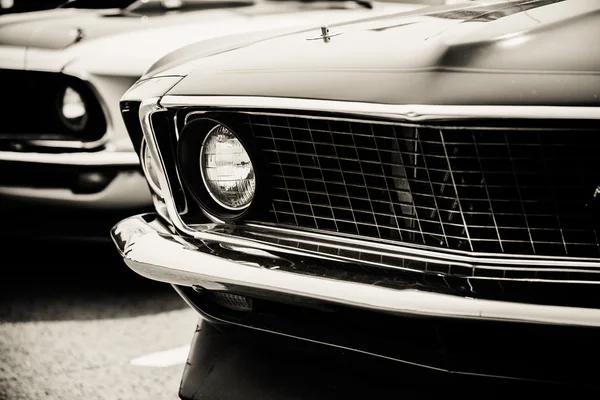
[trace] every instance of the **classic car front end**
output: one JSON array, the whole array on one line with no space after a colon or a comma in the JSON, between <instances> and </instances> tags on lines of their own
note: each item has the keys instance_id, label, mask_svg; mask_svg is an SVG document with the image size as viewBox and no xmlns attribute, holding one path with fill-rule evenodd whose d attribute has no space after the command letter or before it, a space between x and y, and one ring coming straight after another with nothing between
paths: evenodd
<instances>
[{"instance_id":1,"label":"classic car front end","mask_svg":"<svg viewBox=\"0 0 600 400\"><path fill-rule=\"evenodd\" d=\"M176 49L201 40L219 41L219 37L280 27L301 26L326 20L339 21L419 8L422 4L372 3L370 7L333 1L220 1L190 0L174 2L154 0L149 1L117 0L106 3L73 1L59 9L3 16L0 22L0 79L12 92L2 96L3 121L0 127L0 168L7 172L0 175L0 206L3 225L0 234L32 236L31 225L38 225L35 235L73 238L106 237L105 233L116 221L132 213L152 209L151 197L136 154L120 114L119 100L130 86L136 82L156 59Z\"/></svg>"},{"instance_id":2,"label":"classic car front end","mask_svg":"<svg viewBox=\"0 0 600 400\"><path fill-rule=\"evenodd\" d=\"M113 239L128 266L142 276L169 283L209 324L272 333L373 356L460 374L575 383L597 384L595 370L584 361L597 359L600 318L599 171L600 55L593 39L600 35L600 6L596 1L574 0L502 1L436 8L246 41L210 55L202 51L168 59L124 95L121 104L133 142L142 145L157 212L128 218L112 228ZM193 344L180 395L190 399L197 388L201 340Z\"/></svg>"}]
</instances>

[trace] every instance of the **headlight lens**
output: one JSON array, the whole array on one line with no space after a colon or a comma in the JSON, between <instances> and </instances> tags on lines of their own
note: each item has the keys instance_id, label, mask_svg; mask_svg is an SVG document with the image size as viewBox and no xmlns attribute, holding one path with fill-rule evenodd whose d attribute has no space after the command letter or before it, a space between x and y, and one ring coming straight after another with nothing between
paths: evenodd
<instances>
[{"instance_id":1,"label":"headlight lens","mask_svg":"<svg viewBox=\"0 0 600 400\"><path fill-rule=\"evenodd\" d=\"M142 168L149 184L151 188L156 194L161 195L160 183L158 175L158 167L155 161L152 157L145 141L145 139L142 144L141 151Z\"/></svg>"},{"instance_id":2,"label":"headlight lens","mask_svg":"<svg viewBox=\"0 0 600 400\"><path fill-rule=\"evenodd\" d=\"M60 97L59 95L59 101L58 108L60 116L64 123L72 130L79 131L85 128L88 120L88 114L86 105L80 93L68 85Z\"/></svg>"},{"instance_id":3,"label":"headlight lens","mask_svg":"<svg viewBox=\"0 0 600 400\"><path fill-rule=\"evenodd\" d=\"M241 210L249 206L253 199L256 185L254 169L249 155L242 144L230 130L222 125L218 125L209 132L205 138L200 151L200 168L203 180L209 194L219 205L229 210Z\"/></svg>"}]
</instances>

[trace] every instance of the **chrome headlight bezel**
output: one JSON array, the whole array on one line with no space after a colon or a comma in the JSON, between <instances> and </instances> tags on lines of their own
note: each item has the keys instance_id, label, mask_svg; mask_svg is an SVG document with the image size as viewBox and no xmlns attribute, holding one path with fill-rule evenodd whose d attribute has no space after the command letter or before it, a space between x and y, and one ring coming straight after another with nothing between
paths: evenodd
<instances>
[{"instance_id":1,"label":"chrome headlight bezel","mask_svg":"<svg viewBox=\"0 0 600 400\"><path fill-rule=\"evenodd\" d=\"M233 222L249 218L264 210L264 205L270 204L270 179L266 169L261 162L260 152L252 144L251 138L241 126L205 115L200 118L193 119L186 124L181 131L178 146L178 167L182 181L188 192L207 216L217 222ZM254 173L254 195L249 203L241 207L228 207L216 198L206 183L201 166L201 152L206 140L217 126L223 126L239 141L249 157Z\"/></svg>"}]
</instances>

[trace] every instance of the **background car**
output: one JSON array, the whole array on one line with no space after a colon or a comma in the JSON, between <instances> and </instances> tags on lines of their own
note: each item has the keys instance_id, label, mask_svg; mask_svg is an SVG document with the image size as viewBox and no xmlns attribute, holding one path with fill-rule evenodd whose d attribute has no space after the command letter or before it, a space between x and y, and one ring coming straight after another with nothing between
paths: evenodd
<instances>
[{"instance_id":1,"label":"background car","mask_svg":"<svg viewBox=\"0 0 600 400\"><path fill-rule=\"evenodd\" d=\"M2 233L12 235L107 239L108 229L123 215L151 206L151 198L119 111L119 98L161 56L187 44L232 34L293 26L328 23L355 18L364 18L421 7L418 3L315 1L221 1L199 0L171 1L119 1L103 2L76 0L54 10L8 15L0 18L0 80L12 88L11 96L4 96L0 102L4 116L0 129L0 168L7 172L0 177L0 207L3 220Z\"/></svg>"},{"instance_id":2,"label":"background car","mask_svg":"<svg viewBox=\"0 0 600 400\"><path fill-rule=\"evenodd\" d=\"M600 2L581 0L529 0L431 8L315 29L271 33L272 37L236 38L215 51L202 44L185 48L162 59L124 97L121 104L133 140L155 165L156 213L134 216L114 226L113 240L128 266L142 276L168 283L205 319L195 336L180 390L181 398L196 398L220 383L223 392L252 393L260 386L266 398L313 398L316 384L336 386L326 397L349 388L391 393L405 375L353 375L353 379L338 381L336 373L368 356L388 365L406 363L455 374L599 385L590 363L600 355L596 344L600 326L599 166L600 58L596 38L600 36ZM236 368L228 370L217 356L235 347ZM225 385L227 371L244 376L243 384L232 389ZM288 359L301 364L287 369L286 380L272 380ZM311 356L295 354L297 346L317 347ZM330 364L324 351L335 353L339 362Z\"/></svg>"},{"instance_id":3,"label":"background car","mask_svg":"<svg viewBox=\"0 0 600 400\"><path fill-rule=\"evenodd\" d=\"M64 0L38 0L40 1L32 0L0 0L0 15L5 14L12 13L16 13L40 10L55 8L64 3Z\"/></svg>"}]
</instances>

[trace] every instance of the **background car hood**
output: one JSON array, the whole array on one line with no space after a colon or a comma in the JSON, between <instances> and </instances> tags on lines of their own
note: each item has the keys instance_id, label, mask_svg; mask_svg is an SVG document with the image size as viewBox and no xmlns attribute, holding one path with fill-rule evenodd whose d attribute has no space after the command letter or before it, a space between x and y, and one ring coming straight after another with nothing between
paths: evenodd
<instances>
[{"instance_id":1,"label":"background car hood","mask_svg":"<svg viewBox=\"0 0 600 400\"><path fill-rule=\"evenodd\" d=\"M251 6L222 8L171 14L158 17L141 17L123 16L119 10L84 10L60 9L43 12L29 13L21 19L15 16L0 25L0 45L28 47L25 69L59 71L69 64L77 63L76 69L90 73L114 74L139 77L155 60L167 53L188 44L215 37L249 31L306 24L311 25L349 20L368 15L374 16L401 10L418 8L423 6L386 3L377 3L373 10L332 3L280 2L261 2ZM78 27L84 35L80 43L74 43Z\"/></svg>"},{"instance_id":2,"label":"background car hood","mask_svg":"<svg viewBox=\"0 0 600 400\"><path fill-rule=\"evenodd\" d=\"M306 40L319 35L318 30L288 35L251 44L243 48L202 59L190 74L168 93L175 95L199 95L264 96L371 102L394 104L539 104L600 105L600 47L596 44L600 33L600 3L596 0L532 0L506 2L493 5L468 5L443 11L426 9L398 16L388 16L369 21L335 26L330 30L343 33L326 43L321 40Z\"/></svg>"},{"instance_id":3,"label":"background car hood","mask_svg":"<svg viewBox=\"0 0 600 400\"><path fill-rule=\"evenodd\" d=\"M154 27L175 25L180 20L185 20L189 14L206 11L198 8L193 11L176 11L157 13L147 15L114 8L96 9L62 8L48 10L22 13L4 16L0 20L0 45L27 47L52 50L62 49L74 43L75 36L74 31L81 29L87 41L122 33L147 29ZM231 9L241 8L242 1L234 3L224 2L206 2L206 10L217 8L214 4L218 4L220 9ZM245 6L252 6L252 1L248 0Z\"/></svg>"},{"instance_id":4,"label":"background car hood","mask_svg":"<svg viewBox=\"0 0 600 400\"><path fill-rule=\"evenodd\" d=\"M111 13L106 10L102 12L90 10L62 9L54 9L52 10L31 12L0 17L0 45L10 46L31 47L47 49L61 49L73 43L75 37L72 32L80 27L84 32L87 40L140 28L141 24L141 18L123 18L111 17L111 15L118 15L118 9Z\"/></svg>"}]
</instances>

